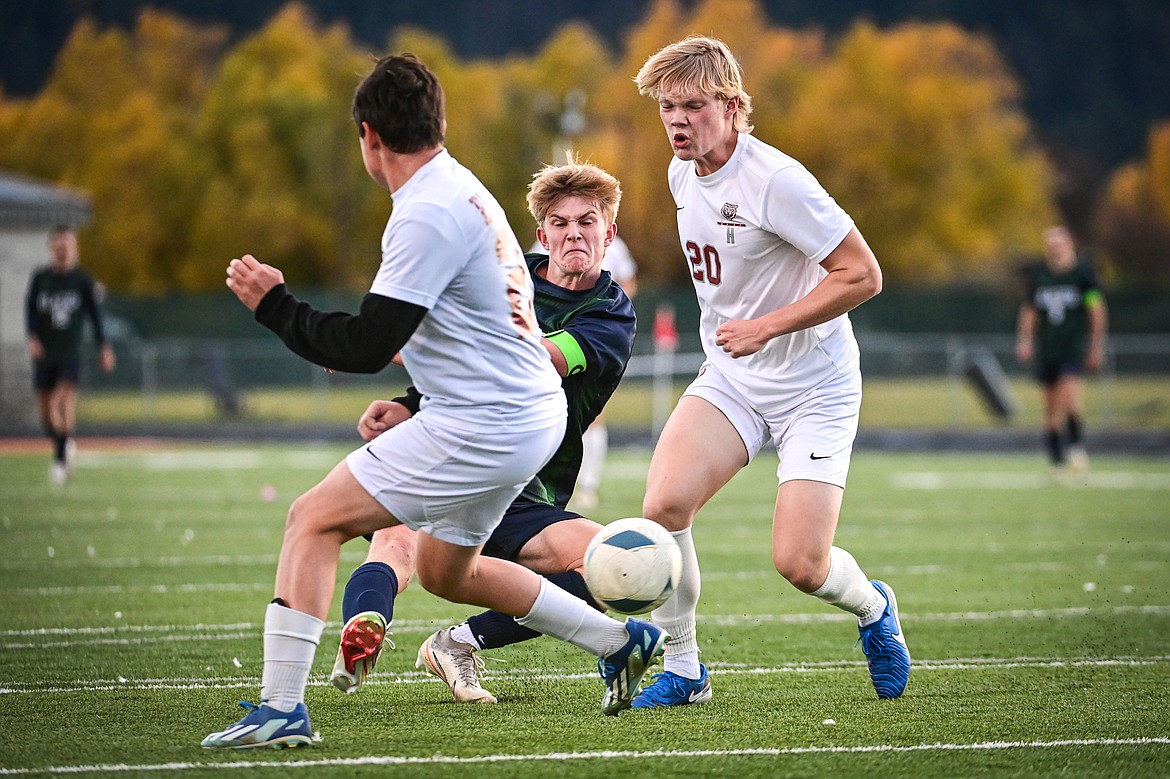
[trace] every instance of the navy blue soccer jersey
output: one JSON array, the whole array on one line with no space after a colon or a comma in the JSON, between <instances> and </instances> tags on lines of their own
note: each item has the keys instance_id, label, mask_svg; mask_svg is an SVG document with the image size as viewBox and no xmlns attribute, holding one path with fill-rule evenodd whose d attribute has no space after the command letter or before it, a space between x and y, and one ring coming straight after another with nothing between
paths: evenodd
<instances>
[{"instance_id":1,"label":"navy blue soccer jersey","mask_svg":"<svg viewBox=\"0 0 1170 779\"><path fill-rule=\"evenodd\" d=\"M569 404L565 437L552 458L523 491L519 499L564 507L571 497L582 460L582 435L599 414L619 384L631 354L636 328L636 316L630 299L605 270L592 288L587 290L567 290L545 280L541 275L550 258L542 254L527 254L526 258L535 288L535 308L538 321L546 337L563 331L568 334L579 349L579 354L575 354L570 373L561 380Z\"/></svg>"}]
</instances>

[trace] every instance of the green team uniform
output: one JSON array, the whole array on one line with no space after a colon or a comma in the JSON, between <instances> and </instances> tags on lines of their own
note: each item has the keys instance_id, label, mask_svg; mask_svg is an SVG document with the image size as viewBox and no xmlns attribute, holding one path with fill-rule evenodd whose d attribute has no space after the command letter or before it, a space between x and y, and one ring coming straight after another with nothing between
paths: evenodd
<instances>
[{"instance_id":1,"label":"green team uniform","mask_svg":"<svg viewBox=\"0 0 1170 779\"><path fill-rule=\"evenodd\" d=\"M1084 363L1090 327L1088 308L1100 301L1101 294L1096 274L1090 265L1080 264L1064 272L1054 272L1043 262L1029 269L1027 278L1026 301L1037 313L1037 326L1035 334L1035 362L1036 376L1042 383L1051 384L1063 373L1080 373Z\"/></svg>"},{"instance_id":2,"label":"green team uniform","mask_svg":"<svg viewBox=\"0 0 1170 779\"><path fill-rule=\"evenodd\" d=\"M76 266L61 274L50 268L39 269L32 277L26 297L26 326L28 333L39 338L45 355L34 363L34 382L38 389L49 389L60 380L76 381L84 323L87 316L92 324L96 340L101 344L105 342L105 338L100 311L97 303L93 278L87 271Z\"/></svg>"}]
</instances>

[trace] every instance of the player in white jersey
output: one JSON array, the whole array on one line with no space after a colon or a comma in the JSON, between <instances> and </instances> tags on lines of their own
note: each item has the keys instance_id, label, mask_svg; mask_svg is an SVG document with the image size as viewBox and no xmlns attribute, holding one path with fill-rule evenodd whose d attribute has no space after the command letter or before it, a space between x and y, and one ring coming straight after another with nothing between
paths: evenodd
<instances>
[{"instance_id":1,"label":"player in white jersey","mask_svg":"<svg viewBox=\"0 0 1170 779\"><path fill-rule=\"evenodd\" d=\"M290 508L277 569L275 595L265 615L261 704L247 704L244 719L202 740L208 749L308 745L314 739L304 701L308 675L330 606L341 543L398 523L417 530L417 574L424 588L444 598L506 612L534 630L565 640L595 654L607 689L601 708L609 715L628 708L647 667L661 651L667 635L658 627L635 619L621 624L516 563L479 554L507 507L557 449L566 428L566 404L559 377L543 347L533 305L533 285L523 255L499 205L470 171L455 161L444 148L443 92L434 73L410 54L385 56L359 86L352 101L364 163L371 178L390 192L395 205L382 240L382 262L358 315L319 312L289 294L280 271L247 255L229 263L227 285L294 352L328 369L370 373L383 369L397 354L425 399L418 413L350 454Z\"/></svg>"},{"instance_id":2,"label":"player in white jersey","mask_svg":"<svg viewBox=\"0 0 1170 779\"><path fill-rule=\"evenodd\" d=\"M907 686L910 663L891 587L868 579L850 553L833 545L860 407L861 391L858 350L846 312L881 291L881 271L874 256L850 218L800 163L750 135L751 98L743 88L741 68L725 44L711 38L691 37L666 47L648 59L634 79L641 92L655 98L674 153L667 176L676 205L680 239L701 308L700 332L707 360L669 418L653 454L642 513L671 529L684 553L684 572L675 596L652 615L670 633L663 672L633 701L636 709L707 702L713 695L706 668L700 661L695 625L701 578L690 528L696 514L764 445L771 444L781 457L773 525L773 558L777 571L800 590L856 615L874 687L880 698L898 698Z\"/></svg>"}]
</instances>

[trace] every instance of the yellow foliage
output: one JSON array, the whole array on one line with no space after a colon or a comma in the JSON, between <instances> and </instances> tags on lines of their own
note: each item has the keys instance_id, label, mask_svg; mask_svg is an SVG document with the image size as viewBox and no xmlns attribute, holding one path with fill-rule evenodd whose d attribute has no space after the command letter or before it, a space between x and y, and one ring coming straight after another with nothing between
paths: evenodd
<instances>
[{"instance_id":1,"label":"yellow foliage","mask_svg":"<svg viewBox=\"0 0 1170 779\"><path fill-rule=\"evenodd\" d=\"M655 0L614 52L589 28L574 21L534 46L534 55L463 61L444 40L418 29L398 29L387 50L414 52L438 73L447 95L447 145L498 197L523 244L532 241L533 227L523 198L532 174L544 163L560 161L567 146L619 176L624 189L619 226L649 283L686 283L665 172L671 153L653 101L638 94L631 80L648 55L693 32L723 38L741 59L755 108L756 135L802 161L851 214L876 251L889 281L928 282L1003 276L1012 257L1038 249L1040 230L1054 218L1051 170L1033 146L1014 78L989 40L946 24L910 24L887 30L861 23L833 42L817 31L793 31L770 25L759 0L704 0L688 10L678 0ZM225 262L248 251L281 266L290 281L365 287L378 260L378 236L392 204L364 174L349 108L353 90L372 62L342 26L321 27L302 4L289 3L261 30L225 51L226 31L196 26L162 12L144 11L130 33L82 22L74 29L43 92L31 100L0 99L0 166L87 189L95 200L95 221L82 237L86 260L113 289L140 292L221 289ZM1149 165L1110 191L1119 202L1142 201L1170 213L1170 129L1152 136Z\"/></svg>"},{"instance_id":2,"label":"yellow foliage","mask_svg":"<svg viewBox=\"0 0 1170 779\"><path fill-rule=\"evenodd\" d=\"M1170 281L1170 253L1165 249L1170 242L1170 121L1155 127L1150 131L1145 159L1121 167L1111 177L1099 207L1095 226L1096 238L1116 271L1140 283Z\"/></svg>"}]
</instances>

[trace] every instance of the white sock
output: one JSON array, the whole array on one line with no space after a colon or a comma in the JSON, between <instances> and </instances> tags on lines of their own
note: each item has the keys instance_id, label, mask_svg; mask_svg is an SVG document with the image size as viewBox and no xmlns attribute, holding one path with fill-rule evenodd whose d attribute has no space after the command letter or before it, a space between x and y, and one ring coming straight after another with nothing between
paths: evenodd
<instances>
[{"instance_id":1,"label":"white sock","mask_svg":"<svg viewBox=\"0 0 1170 779\"><path fill-rule=\"evenodd\" d=\"M886 604L884 596L872 584L860 568L853 556L845 550L834 546L830 551L830 566L828 575L823 585L811 594L825 602L840 608L856 615L862 625L870 624L879 618Z\"/></svg>"},{"instance_id":2,"label":"white sock","mask_svg":"<svg viewBox=\"0 0 1170 779\"><path fill-rule=\"evenodd\" d=\"M261 702L281 711L290 711L304 701L304 693L316 649L325 626L324 622L310 615L270 602L266 611L264 631L264 658L261 689Z\"/></svg>"},{"instance_id":3,"label":"white sock","mask_svg":"<svg viewBox=\"0 0 1170 779\"><path fill-rule=\"evenodd\" d=\"M529 613L523 617L516 618L517 623L547 635L569 642L599 657L606 657L621 648L630 639L623 624L589 606L585 602L542 577L540 591Z\"/></svg>"},{"instance_id":4,"label":"white sock","mask_svg":"<svg viewBox=\"0 0 1170 779\"><path fill-rule=\"evenodd\" d=\"M471 645L478 651L483 649L474 633L466 621L452 628L452 638L460 642Z\"/></svg>"},{"instance_id":5,"label":"white sock","mask_svg":"<svg viewBox=\"0 0 1170 779\"><path fill-rule=\"evenodd\" d=\"M582 461L577 480L577 485L582 492L596 494L601 483L608 447L608 432L606 427L603 423L596 421L582 434Z\"/></svg>"},{"instance_id":6,"label":"white sock","mask_svg":"<svg viewBox=\"0 0 1170 779\"><path fill-rule=\"evenodd\" d=\"M670 637L665 646L664 669L689 679L697 679L701 676L696 629L697 606L701 590L701 576L691 528L671 533L679 546L683 563L679 584L671 598L662 606L652 612L653 622L666 630Z\"/></svg>"}]
</instances>

